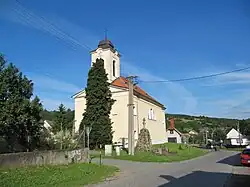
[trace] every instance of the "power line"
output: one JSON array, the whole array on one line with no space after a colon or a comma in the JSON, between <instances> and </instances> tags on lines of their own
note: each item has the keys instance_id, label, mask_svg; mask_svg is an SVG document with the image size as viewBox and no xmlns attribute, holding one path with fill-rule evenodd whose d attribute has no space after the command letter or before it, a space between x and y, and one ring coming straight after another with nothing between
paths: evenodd
<instances>
[{"instance_id":1,"label":"power line","mask_svg":"<svg viewBox=\"0 0 250 187\"><path fill-rule=\"evenodd\" d=\"M19 2L19 0L15 0L16 4L16 8L15 6L11 9L20 16L18 17L22 19L26 24L38 29L42 30L52 35L64 43L71 48L74 52L77 48L77 47L81 47L83 49L90 51L91 49L89 46L80 42L64 31L56 26L55 24L50 21L49 21L42 16L36 14L32 12ZM40 72L42 74L49 78L54 78L48 73L44 73L40 71L40 69L36 65L35 69L39 70Z\"/></svg>"},{"instance_id":2,"label":"power line","mask_svg":"<svg viewBox=\"0 0 250 187\"><path fill-rule=\"evenodd\" d=\"M36 15L23 6L19 1L20 0L15 0L18 6L19 6L19 11L15 9L13 10L20 14L26 21L26 23L32 26L32 21L37 21L36 18L42 23L46 23L47 24L47 28L46 29L46 25L42 26L44 30L52 34L57 38L69 44L71 44L72 49L76 50L75 49L75 47L78 46L91 51L91 47L78 41L70 35L66 33L62 30L60 29L54 24L45 19L44 17ZM139 82L144 83L155 83L174 82L182 82L187 81L196 80L214 77L220 76L236 72L238 72L250 69L250 66L248 67L234 70L225 72L196 77L184 78L168 80L157 80L153 81L149 80L139 80ZM21 7L22 10L20 10ZM26 11L26 16L25 14Z\"/></svg>"},{"instance_id":3,"label":"power line","mask_svg":"<svg viewBox=\"0 0 250 187\"><path fill-rule=\"evenodd\" d=\"M250 69L250 65L249 67L238 69L230 71L223 72L219 73L213 74L202 76L193 77L187 78L174 79L170 80L155 80L157 81L140 80L140 82L145 83L154 83L169 82L180 82L187 81L196 80L208 78L220 76L233 73L242 71Z\"/></svg>"},{"instance_id":4,"label":"power line","mask_svg":"<svg viewBox=\"0 0 250 187\"><path fill-rule=\"evenodd\" d=\"M89 51L92 49L88 45L81 43L74 38L69 34L65 32L59 28L54 24L50 21L49 21L42 16L38 15L34 13L29 10L18 1L20 0L15 0L16 4L19 8L17 9L14 8L14 11L19 14L25 19L26 23L34 27L43 29L44 31L48 32L56 37L61 40L64 40L64 42L67 42L76 47L76 46L81 47Z\"/></svg>"}]
</instances>

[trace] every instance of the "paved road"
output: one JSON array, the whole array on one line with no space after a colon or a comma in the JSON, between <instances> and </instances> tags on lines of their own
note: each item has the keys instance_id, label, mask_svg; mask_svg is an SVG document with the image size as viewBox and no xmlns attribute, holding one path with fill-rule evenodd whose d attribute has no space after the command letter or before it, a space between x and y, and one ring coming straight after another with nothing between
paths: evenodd
<instances>
[{"instance_id":1,"label":"paved road","mask_svg":"<svg viewBox=\"0 0 250 187\"><path fill-rule=\"evenodd\" d=\"M219 151L217 152L213 152L209 154L199 158L187 161L180 162L176 163L143 163L126 161L116 160L104 160L103 163L107 165L113 165L117 166L121 169L121 173L117 176L107 180L102 183L94 185L89 185L92 187L222 187L225 183L230 177L234 166L238 164L238 156L236 152Z\"/></svg>"},{"instance_id":2,"label":"paved road","mask_svg":"<svg viewBox=\"0 0 250 187\"><path fill-rule=\"evenodd\" d=\"M249 186L250 182L250 167L235 166L233 169L233 173L231 178L230 181L226 187L242 187Z\"/></svg>"}]
</instances>

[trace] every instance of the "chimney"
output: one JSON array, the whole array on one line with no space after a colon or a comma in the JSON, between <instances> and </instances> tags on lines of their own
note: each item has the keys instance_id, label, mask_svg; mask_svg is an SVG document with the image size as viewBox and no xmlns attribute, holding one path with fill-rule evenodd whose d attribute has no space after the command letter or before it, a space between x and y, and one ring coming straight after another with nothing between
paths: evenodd
<instances>
[{"instance_id":1,"label":"chimney","mask_svg":"<svg viewBox=\"0 0 250 187\"><path fill-rule=\"evenodd\" d=\"M173 129L175 128L174 123L174 118L173 118L171 119L170 120L170 127L168 128Z\"/></svg>"}]
</instances>

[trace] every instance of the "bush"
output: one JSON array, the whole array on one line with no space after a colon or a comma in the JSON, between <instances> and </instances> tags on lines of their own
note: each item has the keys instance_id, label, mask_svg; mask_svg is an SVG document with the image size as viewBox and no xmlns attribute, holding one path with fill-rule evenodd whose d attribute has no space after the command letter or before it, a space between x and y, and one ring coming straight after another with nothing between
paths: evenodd
<instances>
[{"instance_id":1,"label":"bush","mask_svg":"<svg viewBox=\"0 0 250 187\"><path fill-rule=\"evenodd\" d=\"M183 150L182 146L180 144L178 149L180 150Z\"/></svg>"}]
</instances>

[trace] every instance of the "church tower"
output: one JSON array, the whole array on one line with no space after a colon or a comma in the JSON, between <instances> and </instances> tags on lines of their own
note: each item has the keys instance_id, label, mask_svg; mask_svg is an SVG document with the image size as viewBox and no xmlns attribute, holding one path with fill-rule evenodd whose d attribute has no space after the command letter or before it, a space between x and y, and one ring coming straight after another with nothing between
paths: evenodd
<instances>
[{"instance_id":1,"label":"church tower","mask_svg":"<svg viewBox=\"0 0 250 187\"><path fill-rule=\"evenodd\" d=\"M105 37L105 39L99 42L97 49L94 50L90 52L91 54L91 67L94 62L96 62L97 57L98 58L102 58L104 61L104 67L108 77L108 81L111 82L117 78L120 77L120 55L118 51L115 48L111 41L109 40Z\"/></svg>"}]
</instances>

